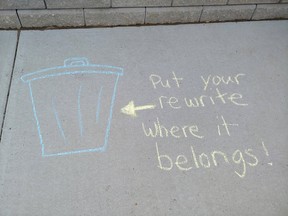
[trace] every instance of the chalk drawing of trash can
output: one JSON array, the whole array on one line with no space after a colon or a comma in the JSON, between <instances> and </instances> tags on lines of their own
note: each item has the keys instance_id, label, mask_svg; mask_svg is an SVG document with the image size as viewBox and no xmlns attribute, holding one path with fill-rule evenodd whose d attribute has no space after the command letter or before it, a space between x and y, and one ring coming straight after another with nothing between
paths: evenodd
<instances>
[{"instance_id":1,"label":"chalk drawing of trash can","mask_svg":"<svg viewBox=\"0 0 288 216\"><path fill-rule=\"evenodd\" d=\"M56 156L87 152L104 152L107 148L108 140L115 98L117 89L118 78L123 75L123 69L119 67L90 64L87 59L82 58L70 58L65 60L63 66L48 68L24 75L21 78L23 82L28 83L34 116L37 128L41 146L42 156Z\"/></svg>"}]
</instances>

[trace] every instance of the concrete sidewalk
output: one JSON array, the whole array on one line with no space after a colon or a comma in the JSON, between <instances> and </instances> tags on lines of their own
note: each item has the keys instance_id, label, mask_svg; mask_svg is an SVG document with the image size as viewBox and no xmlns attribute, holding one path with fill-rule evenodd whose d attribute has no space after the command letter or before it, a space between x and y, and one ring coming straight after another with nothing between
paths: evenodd
<instances>
[{"instance_id":1,"label":"concrete sidewalk","mask_svg":"<svg viewBox=\"0 0 288 216\"><path fill-rule=\"evenodd\" d=\"M0 116L1 132L0 155L0 215L70 215L241 215L286 216L288 212L288 172L287 168L288 154L288 98L288 21L252 22L184 25L32 31L0 31Z\"/></svg>"},{"instance_id":2,"label":"concrete sidewalk","mask_svg":"<svg viewBox=\"0 0 288 216\"><path fill-rule=\"evenodd\" d=\"M271 20L288 19L288 0L152 0L103 0L99 1L91 0L82 0L78 1L64 0L60 1L54 0L31 0L27 1L11 0L0 0L0 29L27 29L60 28L98 27L119 26L131 26L148 25L171 24L204 23L213 22Z\"/></svg>"}]
</instances>

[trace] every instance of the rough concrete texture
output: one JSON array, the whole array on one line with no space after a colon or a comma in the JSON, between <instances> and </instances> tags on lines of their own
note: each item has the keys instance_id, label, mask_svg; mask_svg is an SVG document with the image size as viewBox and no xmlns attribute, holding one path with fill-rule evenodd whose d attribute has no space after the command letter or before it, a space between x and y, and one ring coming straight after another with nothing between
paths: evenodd
<instances>
[{"instance_id":1,"label":"rough concrete texture","mask_svg":"<svg viewBox=\"0 0 288 216\"><path fill-rule=\"evenodd\" d=\"M173 6L185 6L202 5L223 5L227 3L227 0L173 0Z\"/></svg>"},{"instance_id":2,"label":"rough concrete texture","mask_svg":"<svg viewBox=\"0 0 288 216\"><path fill-rule=\"evenodd\" d=\"M279 5L257 5L256 11L255 12L252 18L254 20L271 19L271 18L286 19L288 18L288 4L281 4Z\"/></svg>"},{"instance_id":3,"label":"rough concrete texture","mask_svg":"<svg viewBox=\"0 0 288 216\"><path fill-rule=\"evenodd\" d=\"M185 23L198 22L200 18L202 7L170 7L168 8L147 8L146 11L146 16L145 23L147 24L176 23Z\"/></svg>"},{"instance_id":4,"label":"rough concrete texture","mask_svg":"<svg viewBox=\"0 0 288 216\"><path fill-rule=\"evenodd\" d=\"M280 1L278 0L229 0L228 3L231 4L254 4L269 3L277 3Z\"/></svg>"},{"instance_id":5,"label":"rough concrete texture","mask_svg":"<svg viewBox=\"0 0 288 216\"><path fill-rule=\"evenodd\" d=\"M10 80L12 72L14 57L16 48L17 40L17 32L15 31L0 31L0 46L1 44L0 51L0 125L2 131L3 115L4 113L7 100L7 95L8 93Z\"/></svg>"},{"instance_id":6,"label":"rough concrete texture","mask_svg":"<svg viewBox=\"0 0 288 216\"><path fill-rule=\"evenodd\" d=\"M64 8L97 8L110 7L110 0L71 0L60 0L62 1L56 0L46 0L47 7L48 9L51 8L55 9Z\"/></svg>"},{"instance_id":7,"label":"rough concrete texture","mask_svg":"<svg viewBox=\"0 0 288 216\"><path fill-rule=\"evenodd\" d=\"M227 216L251 215L272 216L287 216L288 187L287 183L288 139L287 133L288 123L288 60L288 21L250 22L134 27L100 28L92 29L21 31L20 38L0 149L0 215L7 216L95 216L160 216L164 215ZM107 149L99 152L78 152L74 154L42 156L42 151L62 152L67 148L86 149L87 145L101 145L108 114L112 110L112 117ZM121 109L133 100L137 116L123 114ZM117 89L113 84L118 67L123 68L124 74L119 78ZM146 135L144 129L152 128L153 136ZM155 105L154 109L145 109L149 105ZM114 97L113 108L109 105ZM197 103L201 99L204 106Z\"/></svg>"},{"instance_id":8,"label":"rough concrete texture","mask_svg":"<svg viewBox=\"0 0 288 216\"><path fill-rule=\"evenodd\" d=\"M86 25L89 26L110 26L127 25L131 25L144 24L145 12L145 8L136 8L126 9L128 8L120 9L117 8L113 9L84 9Z\"/></svg>"},{"instance_id":9,"label":"rough concrete texture","mask_svg":"<svg viewBox=\"0 0 288 216\"><path fill-rule=\"evenodd\" d=\"M84 13L82 9L71 9L69 10L32 10L34 11L28 10L19 10L18 12L21 23L23 27L51 27L55 26L60 27L71 27L84 26Z\"/></svg>"},{"instance_id":10,"label":"rough concrete texture","mask_svg":"<svg viewBox=\"0 0 288 216\"><path fill-rule=\"evenodd\" d=\"M236 6L205 6L201 17L201 22L220 21L230 21L235 20L233 21L242 20L250 20L254 11L256 6L254 5L238 5Z\"/></svg>"},{"instance_id":11,"label":"rough concrete texture","mask_svg":"<svg viewBox=\"0 0 288 216\"><path fill-rule=\"evenodd\" d=\"M44 1L42 0L1 0L0 3L0 9L44 9L45 7Z\"/></svg>"},{"instance_id":12,"label":"rough concrete texture","mask_svg":"<svg viewBox=\"0 0 288 216\"><path fill-rule=\"evenodd\" d=\"M9 10L5 11L1 11L0 14L0 28L9 29L15 29L15 28L19 29L21 26L15 10Z\"/></svg>"},{"instance_id":13,"label":"rough concrete texture","mask_svg":"<svg viewBox=\"0 0 288 216\"><path fill-rule=\"evenodd\" d=\"M137 7L160 6L171 6L172 2L172 0L112 0L112 7Z\"/></svg>"}]
</instances>

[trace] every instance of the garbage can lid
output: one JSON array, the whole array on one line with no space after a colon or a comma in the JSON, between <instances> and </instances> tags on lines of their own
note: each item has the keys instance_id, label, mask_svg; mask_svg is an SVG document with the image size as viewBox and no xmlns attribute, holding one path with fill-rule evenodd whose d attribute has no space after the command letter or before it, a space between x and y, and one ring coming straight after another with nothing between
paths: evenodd
<instances>
[{"instance_id":1,"label":"garbage can lid","mask_svg":"<svg viewBox=\"0 0 288 216\"><path fill-rule=\"evenodd\" d=\"M55 76L67 75L83 73L96 73L100 74L117 75L123 75L123 68L106 65L104 65L90 64L87 58L81 57L73 57L75 58L70 58L65 60L63 66L54 67L50 68L43 69L38 71L26 74L21 77L22 82L30 82L35 80L42 79Z\"/></svg>"}]
</instances>

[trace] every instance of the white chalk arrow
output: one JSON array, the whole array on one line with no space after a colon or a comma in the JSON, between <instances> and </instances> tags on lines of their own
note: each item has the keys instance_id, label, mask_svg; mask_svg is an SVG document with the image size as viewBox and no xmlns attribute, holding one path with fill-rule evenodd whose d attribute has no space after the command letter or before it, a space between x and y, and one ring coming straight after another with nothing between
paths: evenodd
<instances>
[{"instance_id":1,"label":"white chalk arrow","mask_svg":"<svg viewBox=\"0 0 288 216\"><path fill-rule=\"evenodd\" d=\"M126 106L121 109L121 112L125 114L129 115L133 117L134 117L138 116L136 115L136 111L144 110L149 109L153 109L157 106L153 105L149 105L139 106L136 107L134 104L134 101L130 101Z\"/></svg>"}]
</instances>

